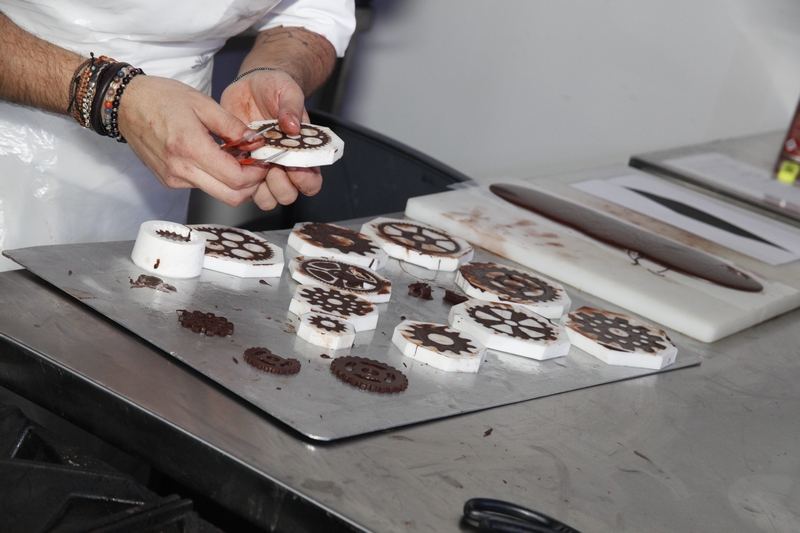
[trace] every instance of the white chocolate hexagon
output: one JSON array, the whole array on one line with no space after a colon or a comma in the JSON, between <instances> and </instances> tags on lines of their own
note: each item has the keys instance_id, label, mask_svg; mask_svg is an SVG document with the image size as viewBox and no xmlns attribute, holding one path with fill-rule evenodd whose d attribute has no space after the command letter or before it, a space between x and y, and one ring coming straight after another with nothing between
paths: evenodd
<instances>
[{"instance_id":1,"label":"white chocolate hexagon","mask_svg":"<svg viewBox=\"0 0 800 533\"><path fill-rule=\"evenodd\" d=\"M292 278L301 284L306 284L329 287L351 293L361 297L373 303L380 303L389 301L391 294L392 282L371 269L344 261L328 258L298 256L289 261L289 268Z\"/></svg>"},{"instance_id":2,"label":"white chocolate hexagon","mask_svg":"<svg viewBox=\"0 0 800 533\"><path fill-rule=\"evenodd\" d=\"M340 226L328 223L301 222L296 224L288 239L288 245L297 250L300 255L319 257L326 257L345 261L375 270L383 268L388 261L388 255L377 242L368 235Z\"/></svg>"},{"instance_id":3,"label":"white chocolate hexagon","mask_svg":"<svg viewBox=\"0 0 800 533\"><path fill-rule=\"evenodd\" d=\"M520 305L497 302L490 302L473 299L452 307L449 316L449 321L453 328L472 335L489 349L496 350L538 360L543 360L566 355L570 348L570 342L563 326Z\"/></svg>"},{"instance_id":4,"label":"white chocolate hexagon","mask_svg":"<svg viewBox=\"0 0 800 533\"><path fill-rule=\"evenodd\" d=\"M376 328L379 314L378 309L376 305L356 295L328 287L313 285L299 285L296 290L290 304L289 311L299 316L309 312L324 313L336 316L353 324L356 332L372 330Z\"/></svg>"},{"instance_id":5,"label":"white chocolate hexagon","mask_svg":"<svg viewBox=\"0 0 800 533\"><path fill-rule=\"evenodd\" d=\"M134 264L147 271L152 273L174 278L189 278L199 276L202 271L203 265L206 240L202 234L193 230L188 226L167 221L154 220L145 222L141 224L131 255Z\"/></svg>"},{"instance_id":6,"label":"white chocolate hexagon","mask_svg":"<svg viewBox=\"0 0 800 533\"><path fill-rule=\"evenodd\" d=\"M268 144L250 152L251 157L255 159L266 159L285 150L287 152L272 161L276 164L284 166L307 167L330 165L342 157L344 150L344 141L340 138L329 128L317 125L307 124L301 124L301 133L297 136L288 136L281 131L277 120L254 121L248 126L254 130L265 128L264 137Z\"/></svg>"},{"instance_id":7,"label":"white chocolate hexagon","mask_svg":"<svg viewBox=\"0 0 800 533\"><path fill-rule=\"evenodd\" d=\"M296 330L298 336L309 343L334 350L352 347L356 333L353 324L333 315L322 313L309 312L299 316L299 324Z\"/></svg>"},{"instance_id":8,"label":"white chocolate hexagon","mask_svg":"<svg viewBox=\"0 0 800 533\"><path fill-rule=\"evenodd\" d=\"M217 271L244 278L257 277L280 277L284 267L283 249L249 231L222 225L210 224L198 224L189 226L206 237L205 255L203 267L207 269Z\"/></svg>"},{"instance_id":9,"label":"white chocolate hexagon","mask_svg":"<svg viewBox=\"0 0 800 533\"><path fill-rule=\"evenodd\" d=\"M474 253L472 246L465 240L423 223L407 220L379 217L362 225L361 232L370 236L380 244L390 257L417 265L431 270L454 271L461 265L470 261Z\"/></svg>"},{"instance_id":10,"label":"white chocolate hexagon","mask_svg":"<svg viewBox=\"0 0 800 533\"><path fill-rule=\"evenodd\" d=\"M582 307L569 314L566 325L568 335L573 345L608 364L653 369L661 369L675 362L677 348L664 331L627 315L588 307Z\"/></svg>"},{"instance_id":11,"label":"white chocolate hexagon","mask_svg":"<svg viewBox=\"0 0 800 533\"><path fill-rule=\"evenodd\" d=\"M449 372L463 372L476 373L485 359L486 349L484 345L468 333L459 331L446 325L429 323L409 320L405 320L396 327L392 337L392 341L404 355L436 368Z\"/></svg>"},{"instance_id":12,"label":"white chocolate hexagon","mask_svg":"<svg viewBox=\"0 0 800 533\"><path fill-rule=\"evenodd\" d=\"M528 271L492 262L472 262L460 266L454 282L470 297L487 301L511 303L522 305L536 313L547 318L559 318L570 309L571 301L562 285L552 280Z\"/></svg>"}]
</instances>

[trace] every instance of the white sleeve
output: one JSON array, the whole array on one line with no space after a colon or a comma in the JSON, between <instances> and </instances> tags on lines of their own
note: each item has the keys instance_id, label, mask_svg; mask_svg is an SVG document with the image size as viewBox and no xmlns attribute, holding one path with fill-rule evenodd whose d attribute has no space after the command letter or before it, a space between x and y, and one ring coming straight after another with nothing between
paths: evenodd
<instances>
[{"instance_id":1,"label":"white sleeve","mask_svg":"<svg viewBox=\"0 0 800 533\"><path fill-rule=\"evenodd\" d=\"M325 37L334 47L339 58L343 56L355 28L355 5L354 0L283 0L273 9L252 27L258 32L279 26L290 27L301 27Z\"/></svg>"}]
</instances>

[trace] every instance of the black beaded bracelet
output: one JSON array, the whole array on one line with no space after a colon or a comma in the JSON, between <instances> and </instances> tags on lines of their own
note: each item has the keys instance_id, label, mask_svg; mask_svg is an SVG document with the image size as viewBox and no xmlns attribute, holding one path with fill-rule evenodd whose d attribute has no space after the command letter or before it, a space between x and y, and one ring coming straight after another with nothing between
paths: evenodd
<instances>
[{"instance_id":1,"label":"black beaded bracelet","mask_svg":"<svg viewBox=\"0 0 800 533\"><path fill-rule=\"evenodd\" d=\"M139 68L133 68L127 72L116 91L112 104L110 116L110 120L107 124L107 135L113 138L119 142L125 143L127 142L120 133L118 125L118 109L121 97L125 89L130 82L132 78L140 74L144 75L145 73Z\"/></svg>"},{"instance_id":2,"label":"black beaded bracelet","mask_svg":"<svg viewBox=\"0 0 800 533\"><path fill-rule=\"evenodd\" d=\"M267 67L258 67L246 71L240 74L234 78L231 82L231 84L236 82L251 73L258 71L275 71L279 69Z\"/></svg>"},{"instance_id":3,"label":"black beaded bracelet","mask_svg":"<svg viewBox=\"0 0 800 533\"><path fill-rule=\"evenodd\" d=\"M91 127L94 132L105 136L109 134L105 123L106 107L105 102L113 99L116 93L116 89L112 87L115 84L119 84L124 76L126 67L130 67L130 64L122 62L116 62L108 66L108 68L98 79L92 104L91 117Z\"/></svg>"}]
</instances>

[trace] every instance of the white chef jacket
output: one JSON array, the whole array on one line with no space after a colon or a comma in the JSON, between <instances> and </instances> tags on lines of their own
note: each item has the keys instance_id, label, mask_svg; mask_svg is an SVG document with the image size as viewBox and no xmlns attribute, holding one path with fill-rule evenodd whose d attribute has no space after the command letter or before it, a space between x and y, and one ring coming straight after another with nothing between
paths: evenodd
<instances>
[{"instance_id":1,"label":"white chef jacket","mask_svg":"<svg viewBox=\"0 0 800 533\"><path fill-rule=\"evenodd\" d=\"M158 219L184 222L187 214L189 189L165 189L129 147L81 127L72 117L56 115L0 101L0 250L39 245L135 239L141 222ZM88 57L90 51L141 67L147 74L174 78L210 95L214 54L232 37L252 27L259 31L279 26L304 27L327 38L341 58L355 26L354 0L0 0L0 10L20 27L48 41ZM0 258L0 271L17 266L8 259Z\"/></svg>"}]
</instances>

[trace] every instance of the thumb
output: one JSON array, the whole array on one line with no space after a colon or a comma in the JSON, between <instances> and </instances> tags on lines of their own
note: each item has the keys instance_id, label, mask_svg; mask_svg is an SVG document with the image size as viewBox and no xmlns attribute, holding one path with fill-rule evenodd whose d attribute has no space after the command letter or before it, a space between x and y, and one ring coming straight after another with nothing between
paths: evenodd
<instances>
[{"instance_id":1,"label":"thumb","mask_svg":"<svg viewBox=\"0 0 800 533\"><path fill-rule=\"evenodd\" d=\"M281 130L288 135L299 135L301 127L301 118L304 114L304 109L305 98L298 86L296 89L287 91L281 95L277 117Z\"/></svg>"}]
</instances>

